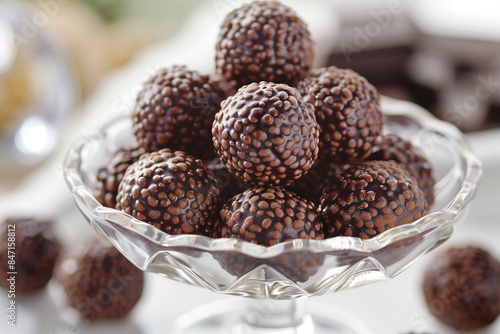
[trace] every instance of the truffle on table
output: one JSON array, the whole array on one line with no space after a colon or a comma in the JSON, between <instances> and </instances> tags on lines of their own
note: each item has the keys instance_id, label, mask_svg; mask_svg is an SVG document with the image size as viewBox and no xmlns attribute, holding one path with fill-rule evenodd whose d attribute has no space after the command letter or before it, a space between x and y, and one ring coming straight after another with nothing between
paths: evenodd
<instances>
[{"instance_id":1,"label":"truffle on table","mask_svg":"<svg viewBox=\"0 0 500 334\"><path fill-rule=\"evenodd\" d=\"M331 66L326 68L314 69L311 74L299 83L297 88L302 95L305 102L313 104L315 108L316 119L321 129L321 133L319 145L320 151L320 158L343 164L347 163L352 164L363 161L371 152L377 138L381 134L385 119L380 106L380 96L376 88L363 77L350 69L343 69Z\"/></svg>"},{"instance_id":2,"label":"truffle on table","mask_svg":"<svg viewBox=\"0 0 500 334\"><path fill-rule=\"evenodd\" d=\"M215 114L219 111L221 102L225 97L224 91L212 80L207 76L188 69L184 66L172 66L158 71L145 83L137 98L137 102L132 114L133 130L139 145L149 152L167 148L184 151L189 154L201 159L210 159L216 156L211 142L211 129Z\"/></svg>"},{"instance_id":3,"label":"truffle on table","mask_svg":"<svg viewBox=\"0 0 500 334\"><path fill-rule=\"evenodd\" d=\"M368 239L397 226L411 223L427 214L427 204L425 198L416 181L403 169L393 161L366 161L353 166L335 177L325 189L320 201L320 205L318 209L323 221L326 238L340 236L346 236L359 237L363 239Z\"/></svg>"},{"instance_id":4,"label":"truffle on table","mask_svg":"<svg viewBox=\"0 0 500 334\"><path fill-rule=\"evenodd\" d=\"M500 262L488 252L478 247L469 246L458 248L452 248L438 255L426 270L423 285L423 291L427 305L434 316L444 323L458 330L467 331L473 331L486 327L494 322L500 313Z\"/></svg>"},{"instance_id":5,"label":"truffle on table","mask_svg":"<svg viewBox=\"0 0 500 334\"><path fill-rule=\"evenodd\" d=\"M288 84L294 86L309 73L312 68L314 59L314 44L306 25L296 14L292 9L277 1L255 1L236 9L227 15L222 24L216 45L216 69L218 74L224 76L228 82L233 82L236 88L255 82L266 81Z\"/></svg>"},{"instance_id":6,"label":"truffle on table","mask_svg":"<svg viewBox=\"0 0 500 334\"><path fill-rule=\"evenodd\" d=\"M55 278L65 292L69 306L76 309L84 320L93 321L100 319L122 318L128 315L142 295L144 280L143 272L127 260L109 241L100 237L91 237L81 240L70 248L64 251L55 269Z\"/></svg>"},{"instance_id":7,"label":"truffle on table","mask_svg":"<svg viewBox=\"0 0 500 334\"><path fill-rule=\"evenodd\" d=\"M61 247L52 230L51 222L41 221L30 218L24 219L7 219L0 226L0 285L9 289L11 283L8 279L15 276L15 289L16 293L29 293L42 289L50 280L52 276L55 264L60 253ZM17 274L8 274L14 272Z\"/></svg>"},{"instance_id":8,"label":"truffle on table","mask_svg":"<svg viewBox=\"0 0 500 334\"><path fill-rule=\"evenodd\" d=\"M305 175L316 159L318 154L318 148L319 128L311 105L305 104L296 89L287 85L261 81L245 86L239 89L236 95L228 98L222 103L220 112L216 116L212 130L214 146L222 162L230 171L249 185L258 186L286 186Z\"/></svg>"},{"instance_id":9,"label":"truffle on table","mask_svg":"<svg viewBox=\"0 0 500 334\"><path fill-rule=\"evenodd\" d=\"M169 149L163 149L158 151L144 154L128 168L119 187L116 208L125 212L140 220L148 223L169 234L200 234L211 233L221 203L220 192L216 178L203 161L195 158L182 151L173 151Z\"/></svg>"}]
</instances>

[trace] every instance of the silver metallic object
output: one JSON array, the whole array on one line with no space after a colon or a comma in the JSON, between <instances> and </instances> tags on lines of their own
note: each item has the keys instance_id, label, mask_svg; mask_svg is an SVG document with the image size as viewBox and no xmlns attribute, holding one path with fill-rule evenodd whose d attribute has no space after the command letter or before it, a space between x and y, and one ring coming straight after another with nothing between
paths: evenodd
<instances>
[{"instance_id":1,"label":"silver metallic object","mask_svg":"<svg viewBox=\"0 0 500 334\"><path fill-rule=\"evenodd\" d=\"M79 86L73 66L64 49L48 26L50 18L56 14L53 9L37 9L19 1L2 1L0 5L0 85L4 85L1 93L7 100L17 94L19 98L13 102L16 106L5 104L0 104L0 157L0 171L17 170L35 165L52 152L57 143L60 127L66 116L74 110L79 100Z\"/></svg>"}]
</instances>

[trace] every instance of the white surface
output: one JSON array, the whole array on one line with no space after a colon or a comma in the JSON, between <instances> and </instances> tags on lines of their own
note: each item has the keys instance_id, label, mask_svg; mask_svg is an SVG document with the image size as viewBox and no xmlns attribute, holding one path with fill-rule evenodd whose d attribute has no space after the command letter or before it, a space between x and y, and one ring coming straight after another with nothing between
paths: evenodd
<instances>
[{"instance_id":1,"label":"white surface","mask_svg":"<svg viewBox=\"0 0 500 334\"><path fill-rule=\"evenodd\" d=\"M477 0L473 2L466 0L419 0L421 1L410 2L413 7L411 13L418 27L424 32L429 34L457 38L463 38L475 40L499 41L499 36L497 32L500 27L500 22L497 17L500 10L500 3L495 0Z\"/></svg>"},{"instance_id":2,"label":"white surface","mask_svg":"<svg viewBox=\"0 0 500 334\"><path fill-rule=\"evenodd\" d=\"M35 173L20 182L15 191L3 192L0 182L0 219L13 215L28 215L57 216L57 234L67 245L84 234L93 233L84 219L76 210L63 180L61 166L65 147L72 139L113 113L131 106L142 81L158 67L170 64L188 64L192 68L208 73L213 68L213 46L221 15L214 7L203 8L203 15L195 15L186 32L170 42L151 50L128 68L115 74L101 87L95 97L85 105L83 117L70 121L59 147L58 153ZM465 222L457 226L451 239L394 279L311 299L311 302L336 306L357 317L377 334L401 334L410 332L450 334L455 332L437 323L427 310L422 298L421 285L424 269L437 253L453 245L475 244L487 248L500 258L500 225L498 221L498 200L500 193L500 148L500 131L470 135L473 147L485 164L485 172L475 200ZM144 295L130 317L120 322L107 322L73 328L64 324L59 315L53 298L48 289L28 297L17 297L17 327L8 327L6 316L0 316L0 333L18 334L85 333L161 334L169 333L176 318L201 304L223 298L238 301L237 297L220 296L203 289L179 283L147 273ZM316 40L329 38L323 31L335 31L336 25L331 19L333 13L318 10L320 1L301 6L298 10L308 23ZM0 288L0 309L6 315L7 291ZM500 333L500 319L493 326L479 333ZM196 43L186 43L186 36L197 36ZM199 30L200 26L206 27L201 36Z\"/></svg>"}]
</instances>

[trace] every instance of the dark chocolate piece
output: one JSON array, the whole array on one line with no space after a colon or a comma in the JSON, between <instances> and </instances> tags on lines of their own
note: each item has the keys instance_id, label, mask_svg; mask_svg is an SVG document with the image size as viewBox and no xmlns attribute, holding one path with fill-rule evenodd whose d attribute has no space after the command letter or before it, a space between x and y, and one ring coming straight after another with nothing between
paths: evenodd
<instances>
[{"instance_id":1,"label":"dark chocolate piece","mask_svg":"<svg viewBox=\"0 0 500 334\"><path fill-rule=\"evenodd\" d=\"M493 323L500 313L500 262L488 252L476 247L469 246L460 248L452 248L439 255L432 261L425 274L423 289L426 302L432 314L442 322L458 330L467 331L474 331L485 327Z\"/></svg>"},{"instance_id":2,"label":"dark chocolate piece","mask_svg":"<svg viewBox=\"0 0 500 334\"><path fill-rule=\"evenodd\" d=\"M306 25L290 8L276 1L257 1L249 4L245 4L228 15L223 22L216 45L216 65L217 73L226 77L228 81L234 81L237 88L253 82L266 81L288 84L294 86L309 73L313 66L314 54L314 45Z\"/></svg>"},{"instance_id":3,"label":"dark chocolate piece","mask_svg":"<svg viewBox=\"0 0 500 334\"><path fill-rule=\"evenodd\" d=\"M264 246L270 246L293 239L314 239L323 240L322 224L318 217L315 205L308 201L287 190L276 187L256 187L247 190L226 203L220 212L220 217L214 232L214 238L237 238Z\"/></svg>"},{"instance_id":4,"label":"dark chocolate piece","mask_svg":"<svg viewBox=\"0 0 500 334\"><path fill-rule=\"evenodd\" d=\"M210 80L216 84L223 91L226 98L235 94L240 86L236 87L235 81L228 81L226 77L220 74L216 73L213 73L209 75Z\"/></svg>"},{"instance_id":5,"label":"dark chocolate piece","mask_svg":"<svg viewBox=\"0 0 500 334\"><path fill-rule=\"evenodd\" d=\"M334 66L313 70L310 75L299 83L298 88L305 102L314 104L317 121L321 129L320 144L320 156L324 159L344 164L348 163L352 164L363 161L371 152L377 138L381 133L385 118L381 110L379 92L366 79L350 69L341 69Z\"/></svg>"},{"instance_id":6,"label":"dark chocolate piece","mask_svg":"<svg viewBox=\"0 0 500 334\"><path fill-rule=\"evenodd\" d=\"M85 320L92 321L107 318L123 318L133 309L142 294L144 281L143 272L131 263L108 241L100 237L91 237L80 241L64 252L56 266L55 275L56 280L62 287L66 295L69 306L75 308Z\"/></svg>"},{"instance_id":7,"label":"dark chocolate piece","mask_svg":"<svg viewBox=\"0 0 500 334\"><path fill-rule=\"evenodd\" d=\"M207 166L213 173L218 182L219 188L220 189L222 202L225 202L233 197L238 194L248 189L250 187L240 179L233 174L220 162L220 158L217 157L208 164Z\"/></svg>"},{"instance_id":8,"label":"dark chocolate piece","mask_svg":"<svg viewBox=\"0 0 500 334\"><path fill-rule=\"evenodd\" d=\"M383 139L380 145L376 146L373 152L366 160L376 160L395 161L410 173L410 175L416 179L420 188L423 192L429 207L434 203L434 186L435 182L432 173L432 169L430 164L420 151L413 147L412 143L405 140L396 135L386 135Z\"/></svg>"},{"instance_id":9,"label":"dark chocolate piece","mask_svg":"<svg viewBox=\"0 0 500 334\"><path fill-rule=\"evenodd\" d=\"M60 253L61 247L54 234L50 222L40 221L29 218L25 219L8 219L3 222L1 226L0 243L0 285L10 289L13 284L15 293L30 293L42 289L48 283L51 278L55 264Z\"/></svg>"},{"instance_id":10,"label":"dark chocolate piece","mask_svg":"<svg viewBox=\"0 0 500 334\"><path fill-rule=\"evenodd\" d=\"M391 161L367 161L353 166L335 177L325 189L320 202L319 211L323 220L325 237L346 236L359 237L363 239L368 239L394 227L411 223L427 214L427 204L422 192L418 187L416 181L396 163Z\"/></svg>"},{"instance_id":11,"label":"dark chocolate piece","mask_svg":"<svg viewBox=\"0 0 500 334\"><path fill-rule=\"evenodd\" d=\"M210 253L228 273L239 278L258 268L261 269L265 266L273 269L272 276L277 272L293 282L305 282L313 275L317 273L319 268L324 262L324 255L312 252L302 251L285 253L274 257L261 259L246 255L239 252L215 251Z\"/></svg>"},{"instance_id":12,"label":"dark chocolate piece","mask_svg":"<svg viewBox=\"0 0 500 334\"><path fill-rule=\"evenodd\" d=\"M223 102L221 110L216 116L212 131L215 149L228 170L250 185L261 186L286 186L303 176L311 167L317 157L318 149L319 128L311 105L305 104L296 89L286 85L264 82L250 84L239 89L236 95L230 97Z\"/></svg>"},{"instance_id":13,"label":"dark chocolate piece","mask_svg":"<svg viewBox=\"0 0 500 334\"><path fill-rule=\"evenodd\" d=\"M318 205L321 196L324 189L333 178L344 170L344 166L337 163L318 159L313 165L306 175L289 186L287 188L298 195L307 199Z\"/></svg>"},{"instance_id":14,"label":"dark chocolate piece","mask_svg":"<svg viewBox=\"0 0 500 334\"><path fill-rule=\"evenodd\" d=\"M202 234L214 224L221 203L219 187L214 175L201 160L193 157L181 151L174 151L167 149L162 150L142 155L137 161L128 168L119 187L116 208L122 210L140 220L144 221L169 234Z\"/></svg>"},{"instance_id":15,"label":"dark chocolate piece","mask_svg":"<svg viewBox=\"0 0 500 334\"><path fill-rule=\"evenodd\" d=\"M116 198L118 190L118 187L128 166L136 161L140 156L146 152L143 147L123 147L118 149L109 159L104 162L97 175L96 192L96 199L103 205L112 208L116 207Z\"/></svg>"},{"instance_id":16,"label":"dark chocolate piece","mask_svg":"<svg viewBox=\"0 0 500 334\"><path fill-rule=\"evenodd\" d=\"M133 130L138 142L146 151L150 152L165 148L184 151L198 158L205 159L212 159L215 155L211 139L211 129L215 114L219 111L221 101L225 98L225 94L214 81L210 80L208 76L202 75L183 66L174 66L160 70L147 81L138 96L136 105L132 115L133 123Z\"/></svg>"}]
</instances>

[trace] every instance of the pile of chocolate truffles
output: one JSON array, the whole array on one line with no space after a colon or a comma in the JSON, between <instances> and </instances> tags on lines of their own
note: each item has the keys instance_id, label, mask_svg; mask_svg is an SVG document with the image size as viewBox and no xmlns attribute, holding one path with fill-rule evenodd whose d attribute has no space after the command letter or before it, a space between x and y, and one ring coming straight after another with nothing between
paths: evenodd
<instances>
[{"instance_id":1,"label":"pile of chocolate truffles","mask_svg":"<svg viewBox=\"0 0 500 334\"><path fill-rule=\"evenodd\" d=\"M431 168L424 156L407 141L395 135L382 136L385 117L381 110L379 92L365 78L352 70L334 67L313 69L314 42L304 22L292 9L276 1L256 1L234 10L223 20L216 46L215 72L205 75L180 65L163 68L145 82L132 112L133 131L137 144L132 147L122 147L104 163L98 174L96 196L102 204L119 209L170 234L196 234L216 238L238 238L267 247L296 238L319 240L339 236L371 238L391 228L413 222L426 214L433 200L433 181Z\"/></svg>"}]
</instances>

